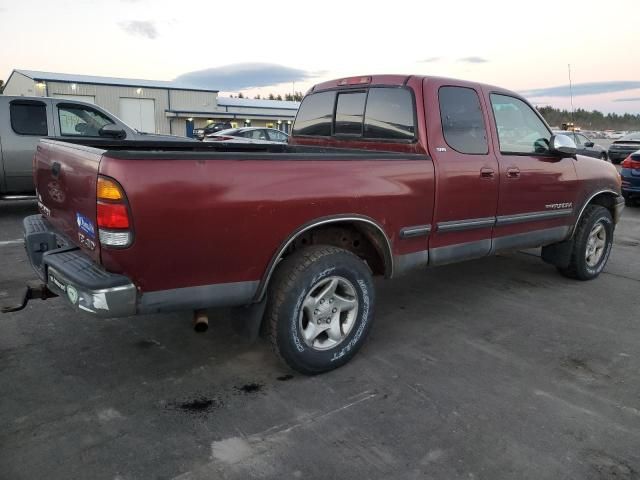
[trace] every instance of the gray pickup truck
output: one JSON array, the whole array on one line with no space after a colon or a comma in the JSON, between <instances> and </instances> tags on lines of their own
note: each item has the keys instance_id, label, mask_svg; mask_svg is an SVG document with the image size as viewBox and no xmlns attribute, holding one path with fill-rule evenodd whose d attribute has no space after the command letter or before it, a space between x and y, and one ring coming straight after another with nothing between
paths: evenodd
<instances>
[{"instance_id":1,"label":"gray pickup truck","mask_svg":"<svg viewBox=\"0 0 640 480\"><path fill-rule=\"evenodd\" d=\"M62 98L7 96L0 95L0 199L11 199L34 194L32 167L33 157L40 138L47 137L62 139L94 138L99 142L101 138L110 141L114 139L122 139L142 141L169 141L174 140L183 142L191 140L184 137L151 134L137 131L124 123L112 114L95 105Z\"/></svg>"}]
</instances>

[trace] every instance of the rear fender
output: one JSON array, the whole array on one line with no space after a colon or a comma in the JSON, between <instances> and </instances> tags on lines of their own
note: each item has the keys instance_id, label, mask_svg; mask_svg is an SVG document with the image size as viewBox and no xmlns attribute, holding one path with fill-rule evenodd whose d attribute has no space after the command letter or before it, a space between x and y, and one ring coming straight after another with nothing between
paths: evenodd
<instances>
[{"instance_id":1,"label":"rear fender","mask_svg":"<svg viewBox=\"0 0 640 480\"><path fill-rule=\"evenodd\" d=\"M290 246L303 234L317 227L335 224L346 223L360 224L371 231L375 235L373 242L382 257L384 264L384 274L386 278L390 278L393 274L393 257L391 243L383 228L371 218L365 216L355 215L346 215L342 216L320 218L309 222L296 229L281 245L269 263L266 271L262 278L253 302L258 302L262 300L267 290L268 285L278 263L283 257Z\"/></svg>"}]
</instances>

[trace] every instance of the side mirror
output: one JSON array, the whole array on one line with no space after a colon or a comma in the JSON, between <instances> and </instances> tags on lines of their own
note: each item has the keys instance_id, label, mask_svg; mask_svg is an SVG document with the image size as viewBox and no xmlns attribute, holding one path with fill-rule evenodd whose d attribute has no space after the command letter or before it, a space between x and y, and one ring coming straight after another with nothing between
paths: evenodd
<instances>
[{"instance_id":1,"label":"side mirror","mask_svg":"<svg viewBox=\"0 0 640 480\"><path fill-rule=\"evenodd\" d=\"M85 123L77 123L74 128L74 130L78 133L82 134L82 135L86 134L86 133L88 129L88 125Z\"/></svg>"},{"instance_id":2,"label":"side mirror","mask_svg":"<svg viewBox=\"0 0 640 480\"><path fill-rule=\"evenodd\" d=\"M99 133L100 136L109 138L118 139L126 139L126 133L123 129L118 126L114 124L107 124L100 128Z\"/></svg>"},{"instance_id":3,"label":"side mirror","mask_svg":"<svg viewBox=\"0 0 640 480\"><path fill-rule=\"evenodd\" d=\"M561 134L553 135L550 140L550 148L551 152L556 153L567 155L576 155L577 149L575 142L569 137Z\"/></svg>"},{"instance_id":4,"label":"side mirror","mask_svg":"<svg viewBox=\"0 0 640 480\"><path fill-rule=\"evenodd\" d=\"M589 142L585 142L584 146L590 148L594 146L594 142L590 141Z\"/></svg>"}]
</instances>

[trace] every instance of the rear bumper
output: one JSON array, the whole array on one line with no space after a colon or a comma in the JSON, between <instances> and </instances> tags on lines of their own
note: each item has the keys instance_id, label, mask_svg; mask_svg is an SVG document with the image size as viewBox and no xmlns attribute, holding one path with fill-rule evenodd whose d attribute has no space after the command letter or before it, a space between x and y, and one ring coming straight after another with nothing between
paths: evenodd
<instances>
[{"instance_id":1,"label":"rear bumper","mask_svg":"<svg viewBox=\"0 0 640 480\"><path fill-rule=\"evenodd\" d=\"M627 187L629 188L622 187L622 195L627 198L636 197L640 196L640 187Z\"/></svg>"},{"instance_id":2,"label":"rear bumper","mask_svg":"<svg viewBox=\"0 0 640 480\"><path fill-rule=\"evenodd\" d=\"M623 195L627 196L640 194L640 175L634 175L630 169L623 168L620 173L621 177L621 188Z\"/></svg>"},{"instance_id":3,"label":"rear bumper","mask_svg":"<svg viewBox=\"0 0 640 480\"><path fill-rule=\"evenodd\" d=\"M32 266L42 281L46 283L49 290L65 298L76 308L103 317L118 317L136 314L137 290L134 284L125 276L104 271L76 247L68 244L66 240L55 232L41 215L33 215L24 219L24 238L27 255Z\"/></svg>"}]
</instances>

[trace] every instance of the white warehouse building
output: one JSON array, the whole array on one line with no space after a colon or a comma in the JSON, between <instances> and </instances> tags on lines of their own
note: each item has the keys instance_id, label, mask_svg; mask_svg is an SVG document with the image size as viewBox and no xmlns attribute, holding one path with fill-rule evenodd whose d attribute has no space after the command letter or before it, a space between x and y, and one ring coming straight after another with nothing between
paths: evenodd
<instances>
[{"instance_id":1,"label":"white warehouse building","mask_svg":"<svg viewBox=\"0 0 640 480\"><path fill-rule=\"evenodd\" d=\"M68 74L16 69L11 74L4 87L3 95L32 96L45 96L72 99L95 104L109 111L132 127L147 132L185 136L192 136L194 128L201 128L210 123L228 121L233 127L254 126L275 128L289 133L300 102L220 97L216 89L204 89L169 81L157 81Z\"/></svg>"}]
</instances>

